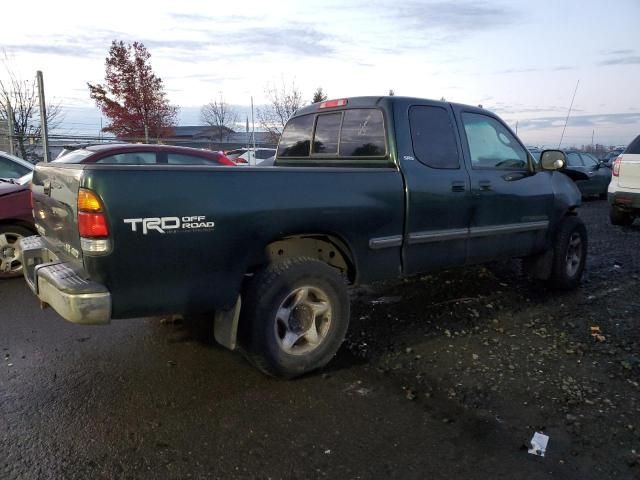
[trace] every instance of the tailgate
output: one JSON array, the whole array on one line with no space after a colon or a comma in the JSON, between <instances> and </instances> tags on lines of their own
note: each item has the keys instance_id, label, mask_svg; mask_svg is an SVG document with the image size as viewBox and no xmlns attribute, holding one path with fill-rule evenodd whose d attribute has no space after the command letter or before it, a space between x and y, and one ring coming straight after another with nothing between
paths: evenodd
<instances>
[{"instance_id":1,"label":"tailgate","mask_svg":"<svg viewBox=\"0 0 640 480\"><path fill-rule=\"evenodd\" d=\"M77 196L83 168L79 165L39 164L34 171L32 183L34 218L38 232L49 246L58 256L80 263L82 262L82 253L77 225Z\"/></svg>"},{"instance_id":2,"label":"tailgate","mask_svg":"<svg viewBox=\"0 0 640 480\"><path fill-rule=\"evenodd\" d=\"M619 177L618 183L620 187L631 189L640 189L640 154L630 154L626 153L622 155L622 160L620 164Z\"/></svg>"}]
</instances>

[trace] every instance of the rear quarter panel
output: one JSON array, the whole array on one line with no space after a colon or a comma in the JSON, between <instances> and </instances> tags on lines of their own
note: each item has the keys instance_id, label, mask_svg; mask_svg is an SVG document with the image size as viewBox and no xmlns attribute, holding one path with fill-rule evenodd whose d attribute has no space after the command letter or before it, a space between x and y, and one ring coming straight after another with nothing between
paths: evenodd
<instances>
[{"instance_id":1,"label":"rear quarter panel","mask_svg":"<svg viewBox=\"0 0 640 480\"><path fill-rule=\"evenodd\" d=\"M199 312L233 306L247 270L262 259L265 246L272 241L288 235L316 233L334 234L348 245L355 259L359 282L400 276L401 256L400 247L371 250L368 243L371 238L402 234L404 215L404 193L401 175L396 169L294 168L273 167L269 168L233 169L222 167L105 167L86 166L81 186L95 190L103 200L108 218L113 246L111 253L105 256L84 256L85 268L91 279L104 283L113 295L113 317L120 318L182 311ZM202 216L216 224L212 229L195 230L149 231L144 235L139 225L135 233L125 219Z\"/></svg>"}]
</instances>

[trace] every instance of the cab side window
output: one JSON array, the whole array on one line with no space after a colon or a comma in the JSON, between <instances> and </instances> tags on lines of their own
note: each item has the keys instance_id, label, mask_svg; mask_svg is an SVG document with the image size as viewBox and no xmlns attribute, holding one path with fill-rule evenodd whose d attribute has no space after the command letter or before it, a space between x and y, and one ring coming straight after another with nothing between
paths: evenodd
<instances>
[{"instance_id":1,"label":"cab side window","mask_svg":"<svg viewBox=\"0 0 640 480\"><path fill-rule=\"evenodd\" d=\"M598 164L599 162L589 154L583 154L585 153L581 154L581 155L584 165L588 167L595 168Z\"/></svg>"},{"instance_id":2,"label":"cab side window","mask_svg":"<svg viewBox=\"0 0 640 480\"><path fill-rule=\"evenodd\" d=\"M580 167L584 166L579 154L575 152L569 152L567 155L567 165L573 167Z\"/></svg>"},{"instance_id":3,"label":"cab side window","mask_svg":"<svg viewBox=\"0 0 640 480\"><path fill-rule=\"evenodd\" d=\"M412 106L409 112L411 134L414 154L420 162L432 168L445 169L459 169L459 154L456 142L455 131L448 112L443 107L421 106Z\"/></svg>"},{"instance_id":4,"label":"cab side window","mask_svg":"<svg viewBox=\"0 0 640 480\"><path fill-rule=\"evenodd\" d=\"M501 169L505 170L524 169L528 167L528 156L526 151L504 125L496 119L485 115L467 112L462 114L462 118L470 153L473 169Z\"/></svg>"}]
</instances>

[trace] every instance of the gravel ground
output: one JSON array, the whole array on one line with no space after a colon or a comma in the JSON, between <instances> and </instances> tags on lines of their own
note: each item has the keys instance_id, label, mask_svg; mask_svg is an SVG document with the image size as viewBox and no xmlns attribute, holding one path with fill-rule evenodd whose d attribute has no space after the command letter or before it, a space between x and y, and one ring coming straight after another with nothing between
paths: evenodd
<instances>
[{"instance_id":1,"label":"gravel ground","mask_svg":"<svg viewBox=\"0 0 640 480\"><path fill-rule=\"evenodd\" d=\"M638 281L640 277L640 225L626 228L609 226L606 201L590 201L580 210L589 230L589 268L583 285L572 293L556 294L521 277L516 261L461 270L353 290L352 326L344 347L327 369L292 382L268 379L249 366L242 357L211 344L211 331L201 323L163 324L157 319L120 320L107 327L83 327L67 324L50 310L42 312L21 279L0 285L0 478L250 478L611 479L640 478L640 346ZM551 437L544 459L527 453L528 441L536 430Z\"/></svg>"},{"instance_id":2,"label":"gravel ground","mask_svg":"<svg viewBox=\"0 0 640 480\"><path fill-rule=\"evenodd\" d=\"M526 450L533 431L540 431L551 437L544 463L564 465L563 474L575 478L640 478L640 289L640 226L614 227L609 224L607 202L589 200L580 211L590 234L588 269L582 287L570 293L555 293L522 277L518 262L447 272L356 292L358 299L348 344L350 349L397 383L409 399L445 422L463 422L466 433L490 444L493 440L487 432L500 430L512 441L511 447Z\"/></svg>"}]
</instances>

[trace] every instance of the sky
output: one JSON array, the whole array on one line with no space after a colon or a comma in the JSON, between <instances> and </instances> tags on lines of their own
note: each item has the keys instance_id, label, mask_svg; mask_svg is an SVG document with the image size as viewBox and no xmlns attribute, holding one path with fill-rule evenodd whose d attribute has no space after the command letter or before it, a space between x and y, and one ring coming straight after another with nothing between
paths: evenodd
<instances>
[{"instance_id":1,"label":"sky","mask_svg":"<svg viewBox=\"0 0 640 480\"><path fill-rule=\"evenodd\" d=\"M28 15L20 2L6 2L0 34L0 49L4 49L12 68L24 78L34 77L36 69L44 71L46 98L60 103L65 113L64 129L71 133L97 133L102 117L90 100L86 83L104 80L104 61L112 40L141 41L150 50L153 69L163 80L170 101L181 108L179 124L200 124L200 106L221 95L242 112L243 122L252 95L257 106L266 102L265 88L294 83L309 101L316 87L321 87L333 98L366 95L386 95L391 88L398 95L437 99L482 106L499 114L528 145L557 146L577 82L579 84L562 146L596 143L626 146L640 131L640 0L500 0L470 1L412 0L232 1L130 1L91 2L31 0Z\"/></svg>"}]
</instances>

